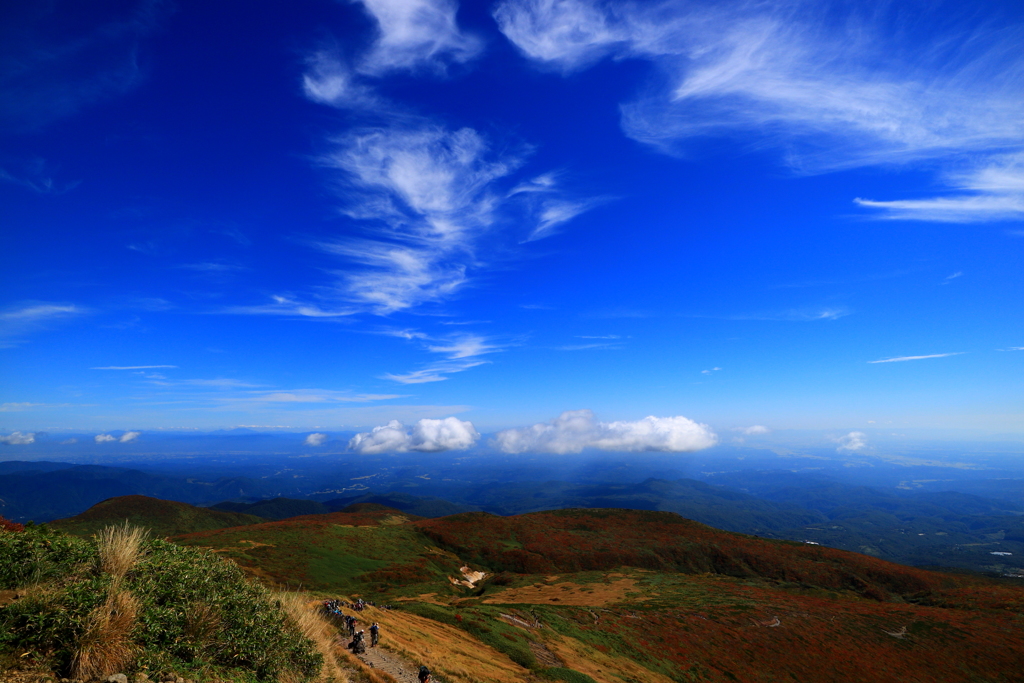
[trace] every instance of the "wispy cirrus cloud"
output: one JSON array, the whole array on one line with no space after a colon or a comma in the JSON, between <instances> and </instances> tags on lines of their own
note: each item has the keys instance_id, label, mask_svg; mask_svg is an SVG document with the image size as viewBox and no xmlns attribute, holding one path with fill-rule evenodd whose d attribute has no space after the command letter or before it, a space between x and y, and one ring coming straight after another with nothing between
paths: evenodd
<instances>
[{"instance_id":1,"label":"wispy cirrus cloud","mask_svg":"<svg viewBox=\"0 0 1024 683\"><path fill-rule=\"evenodd\" d=\"M476 58L484 46L481 39L460 29L456 20L458 3L451 0L361 0L361 4L376 23L378 32L373 45L358 63L357 70L372 75L380 75L391 71L425 69L443 73L449 64L464 63Z\"/></svg>"},{"instance_id":2,"label":"wispy cirrus cloud","mask_svg":"<svg viewBox=\"0 0 1024 683\"><path fill-rule=\"evenodd\" d=\"M36 157L16 165L21 167L13 170L9 161L5 161L5 167L0 167L0 181L15 184L41 195L58 195L70 191L79 185L81 181L60 182L54 179L55 171L49 168L46 160Z\"/></svg>"},{"instance_id":3,"label":"wispy cirrus cloud","mask_svg":"<svg viewBox=\"0 0 1024 683\"><path fill-rule=\"evenodd\" d=\"M325 308L318 304L299 301L292 297L277 295L271 295L272 303L242 306L233 306L218 311L219 313L241 315L259 315L290 316L302 318L329 319L341 319L359 313L358 309L351 307L343 307Z\"/></svg>"},{"instance_id":4,"label":"wispy cirrus cloud","mask_svg":"<svg viewBox=\"0 0 1024 683\"><path fill-rule=\"evenodd\" d=\"M849 315L853 312L844 306L827 306L821 307L797 308L772 311L766 311L719 316L708 316L692 315L687 317L716 317L730 320L773 321L814 322L812 321L835 320Z\"/></svg>"},{"instance_id":5,"label":"wispy cirrus cloud","mask_svg":"<svg viewBox=\"0 0 1024 683\"><path fill-rule=\"evenodd\" d=\"M858 198L853 201L859 206L877 211L880 218L899 220L912 220L954 223L965 223L1020 220L1024 217L1024 153L1007 156L990 158L978 167L965 172L947 174L946 182L956 193L931 198L878 201Z\"/></svg>"},{"instance_id":6,"label":"wispy cirrus cloud","mask_svg":"<svg viewBox=\"0 0 1024 683\"><path fill-rule=\"evenodd\" d=\"M22 342L30 334L54 325L90 313L89 309L72 304L37 302L32 302L19 305L0 311L0 348L10 348Z\"/></svg>"},{"instance_id":7,"label":"wispy cirrus cloud","mask_svg":"<svg viewBox=\"0 0 1024 683\"><path fill-rule=\"evenodd\" d=\"M394 114L401 108L380 96L372 86L376 79L397 71L428 72L442 77L451 65L466 63L476 58L483 48L483 40L462 30L456 20L458 4L452 0L358 0L376 25L376 35L369 47L354 59L347 60L337 46L323 47L307 56L307 69L302 78L303 93L312 101L336 107L386 115Z\"/></svg>"},{"instance_id":8,"label":"wispy cirrus cloud","mask_svg":"<svg viewBox=\"0 0 1024 683\"><path fill-rule=\"evenodd\" d=\"M110 366L92 367L91 370L126 370L133 371L137 370L160 369L175 369L179 367L175 365L138 365L136 366Z\"/></svg>"},{"instance_id":9,"label":"wispy cirrus cloud","mask_svg":"<svg viewBox=\"0 0 1024 683\"><path fill-rule=\"evenodd\" d=\"M411 334L406 330L384 333L417 340L423 343L429 352L444 355L444 359L432 362L419 369L405 373L387 373L381 377L404 384L421 384L447 380L449 376L490 362L479 357L503 350L505 346L490 338L475 334L453 335L443 339L435 339L421 333Z\"/></svg>"},{"instance_id":10,"label":"wispy cirrus cloud","mask_svg":"<svg viewBox=\"0 0 1024 683\"><path fill-rule=\"evenodd\" d=\"M599 200L567 196L552 172L512 186L512 175L523 165L530 150L526 145L496 151L482 134L471 128L453 129L427 117L418 116L381 97L374 88L377 78L399 71L444 75L449 66L473 61L482 49L482 40L462 30L456 21L457 3L452 0L361 0L361 5L376 24L377 32L369 47L355 57L345 58L337 47L317 49L308 59L302 87L310 101L358 111L377 124L360 126L332 139L332 149L320 157L321 166L340 171L340 192L346 202L342 212L362 226L363 236L314 240L317 247L344 260L346 267L336 272L337 283L328 296L381 316L449 299L467 286L474 270L485 265L488 249L502 242L523 243L553 235L569 221L594 207ZM237 309L241 312L273 312L265 307Z\"/></svg>"},{"instance_id":11,"label":"wispy cirrus cloud","mask_svg":"<svg viewBox=\"0 0 1024 683\"><path fill-rule=\"evenodd\" d=\"M879 217L962 222L1019 218L1024 212L1020 191L1019 155L1024 143L1024 120L1019 115L1024 56L1019 47L1024 27L991 15L988 21L960 13L955 23L948 20L958 9L941 3L900 10L826 2L699 2L607 3L596 0L502 0L493 13L504 35L533 62L568 73L582 69L603 58L644 60L654 65L657 75L638 98L622 105L622 128L627 135L671 154L686 152L687 143L706 136L729 136L756 148L771 146L784 151L787 163L797 171L813 173L845 168L938 159L958 166L963 158L972 160L967 174L945 174L954 190L967 190L966 194L914 200L858 200L859 205L879 211ZM916 30L905 30L911 20Z\"/></svg>"},{"instance_id":12,"label":"wispy cirrus cloud","mask_svg":"<svg viewBox=\"0 0 1024 683\"><path fill-rule=\"evenodd\" d=\"M0 109L0 125L9 130L37 129L59 119L73 114L85 107L128 91L142 81L143 71L137 62L140 42L154 30L170 9L170 4L161 0L140 0L125 7L110 5L65 25L53 21L53 8L47 4L25 3L16 11L5 12L6 25L0 50L0 99L4 104Z\"/></svg>"},{"instance_id":13,"label":"wispy cirrus cloud","mask_svg":"<svg viewBox=\"0 0 1024 683\"><path fill-rule=\"evenodd\" d=\"M953 352L951 353L947 353L911 356L895 357L869 361L867 363L872 364L898 362L927 359L949 357L949 356L962 355L967 352Z\"/></svg>"},{"instance_id":14,"label":"wispy cirrus cloud","mask_svg":"<svg viewBox=\"0 0 1024 683\"><path fill-rule=\"evenodd\" d=\"M316 247L342 258L350 267L337 273L339 281L333 295L381 316L450 298L467 285L472 271L485 265L488 249L511 238L526 241L539 239L590 207L586 202L574 202L574 208L554 209L552 204L524 200L525 193L501 190L501 186L525 161L526 150L493 153L487 140L472 128L453 130L426 120L418 119L376 127L356 129L334 140L335 148L320 158L323 166L341 171L346 202L344 213L362 224L366 237L317 240ZM528 232L518 239L501 220L526 204ZM561 202L554 180L545 187L551 202Z\"/></svg>"}]
</instances>

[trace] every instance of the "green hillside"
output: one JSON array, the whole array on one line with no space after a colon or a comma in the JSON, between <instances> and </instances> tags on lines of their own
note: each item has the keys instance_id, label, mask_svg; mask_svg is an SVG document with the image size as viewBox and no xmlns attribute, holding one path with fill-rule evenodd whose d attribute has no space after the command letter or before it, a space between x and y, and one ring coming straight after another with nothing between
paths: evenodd
<instances>
[{"instance_id":1,"label":"green hillside","mask_svg":"<svg viewBox=\"0 0 1024 683\"><path fill-rule=\"evenodd\" d=\"M139 495L115 497L98 503L79 515L49 522L48 526L76 536L91 536L106 526L125 522L148 529L152 536L160 538L201 531L255 524L266 521L254 515L202 508L178 502L158 499Z\"/></svg>"}]
</instances>

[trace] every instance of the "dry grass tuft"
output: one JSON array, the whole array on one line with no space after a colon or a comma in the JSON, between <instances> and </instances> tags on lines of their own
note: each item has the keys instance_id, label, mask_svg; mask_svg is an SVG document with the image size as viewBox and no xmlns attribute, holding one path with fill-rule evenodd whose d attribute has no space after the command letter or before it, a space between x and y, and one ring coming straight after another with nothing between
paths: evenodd
<instances>
[{"instance_id":1,"label":"dry grass tuft","mask_svg":"<svg viewBox=\"0 0 1024 683\"><path fill-rule=\"evenodd\" d=\"M142 551L142 544L148 534L144 528L129 525L126 521L123 525L106 527L97 534L97 542L101 567L103 571L111 575L117 581L124 577L127 572L132 568L141 555Z\"/></svg>"},{"instance_id":2,"label":"dry grass tuft","mask_svg":"<svg viewBox=\"0 0 1024 683\"><path fill-rule=\"evenodd\" d=\"M130 635L135 626L139 603L131 593L116 587L111 587L106 600L89 615L85 631L80 638L72 666L72 678L86 680L103 677L122 671L132 660L137 650Z\"/></svg>"},{"instance_id":3,"label":"dry grass tuft","mask_svg":"<svg viewBox=\"0 0 1024 683\"><path fill-rule=\"evenodd\" d=\"M336 628L317 610L319 602L310 600L302 593L279 593L275 596L290 619L305 637L309 638L323 657L323 664L320 680L338 683L348 683L350 679L339 663L339 650L341 646ZM281 683L288 683L288 674L281 676Z\"/></svg>"}]
</instances>

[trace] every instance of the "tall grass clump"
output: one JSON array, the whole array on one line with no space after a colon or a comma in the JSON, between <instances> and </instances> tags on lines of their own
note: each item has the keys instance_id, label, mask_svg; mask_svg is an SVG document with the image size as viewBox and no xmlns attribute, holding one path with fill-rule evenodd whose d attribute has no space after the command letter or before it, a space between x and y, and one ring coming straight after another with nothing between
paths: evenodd
<instances>
[{"instance_id":1,"label":"tall grass clump","mask_svg":"<svg viewBox=\"0 0 1024 683\"><path fill-rule=\"evenodd\" d=\"M81 680L88 680L107 676L119 672L135 658L138 648L132 637L139 608L138 600L129 592L112 585L108 588L107 599L89 613L74 652L71 669L73 678Z\"/></svg>"},{"instance_id":2,"label":"tall grass clump","mask_svg":"<svg viewBox=\"0 0 1024 683\"><path fill-rule=\"evenodd\" d=\"M311 641L323 659L323 667L320 674L321 680L342 683L349 681L348 675L343 671L336 654L338 646L338 629L328 621L318 609L319 603L307 601L301 594L288 592L276 594L277 601L281 604L289 619L304 636Z\"/></svg>"},{"instance_id":3,"label":"tall grass clump","mask_svg":"<svg viewBox=\"0 0 1024 683\"><path fill-rule=\"evenodd\" d=\"M148 539L128 526L102 532L94 541L31 528L19 533L0 533L0 588L19 588L35 581L35 588L26 597L0 608L0 654L16 652L65 676L82 679L118 672L187 670L204 672L203 677L273 680L286 673L294 681L317 679L325 658L268 590L248 580L237 566L206 550L182 547L162 540Z\"/></svg>"},{"instance_id":4,"label":"tall grass clump","mask_svg":"<svg viewBox=\"0 0 1024 683\"><path fill-rule=\"evenodd\" d=\"M129 525L127 521L121 526L110 526L103 529L96 535L100 566L102 570L118 581L123 578L139 559L147 533L143 528Z\"/></svg>"}]
</instances>

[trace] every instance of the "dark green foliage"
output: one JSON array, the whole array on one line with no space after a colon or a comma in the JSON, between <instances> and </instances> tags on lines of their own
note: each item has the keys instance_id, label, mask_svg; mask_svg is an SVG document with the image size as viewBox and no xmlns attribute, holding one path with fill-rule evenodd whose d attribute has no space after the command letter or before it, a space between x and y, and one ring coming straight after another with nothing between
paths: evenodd
<instances>
[{"instance_id":1,"label":"dark green foliage","mask_svg":"<svg viewBox=\"0 0 1024 683\"><path fill-rule=\"evenodd\" d=\"M312 644L293 627L265 589L247 581L239 568L209 552L153 539L145 544L145 553L121 584L139 601L137 624L131 636L140 650L135 667L159 670L218 668L269 680L285 669L305 679L318 674L322 661ZM23 585L34 576L44 577L46 586L5 607L0 607L0 651L31 651L36 659L50 662L58 671L67 672L91 611L105 600L112 578L98 569L96 548L91 542L32 528L19 534L0 534L0 576L8 586Z\"/></svg>"},{"instance_id":2,"label":"dark green foliage","mask_svg":"<svg viewBox=\"0 0 1024 683\"><path fill-rule=\"evenodd\" d=\"M126 523L148 529L152 537L164 537L200 531L260 523L266 520L256 516L197 507L179 502L163 500L139 495L130 495L109 499L98 503L79 515L65 519L49 522L48 526L76 536L89 537L108 526Z\"/></svg>"},{"instance_id":3,"label":"dark green foliage","mask_svg":"<svg viewBox=\"0 0 1024 683\"><path fill-rule=\"evenodd\" d=\"M97 556L95 546L87 542L57 533L52 533L45 527L31 527L24 532L0 534L0 589L13 589L71 574L80 567L94 565Z\"/></svg>"},{"instance_id":4,"label":"dark green foliage","mask_svg":"<svg viewBox=\"0 0 1024 683\"><path fill-rule=\"evenodd\" d=\"M551 680L564 681L567 683L597 683L592 677L572 669L557 667L553 667L541 671L540 675Z\"/></svg>"}]
</instances>

